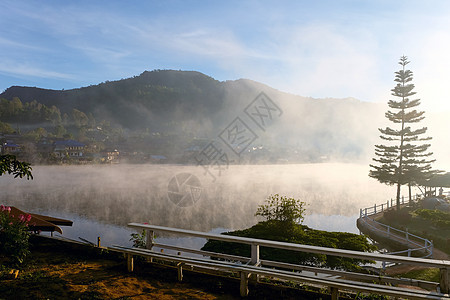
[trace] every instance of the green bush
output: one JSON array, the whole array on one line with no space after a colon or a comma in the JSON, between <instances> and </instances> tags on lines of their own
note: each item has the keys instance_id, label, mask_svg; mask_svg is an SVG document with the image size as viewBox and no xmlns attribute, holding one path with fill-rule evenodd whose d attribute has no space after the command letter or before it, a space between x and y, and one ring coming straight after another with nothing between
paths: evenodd
<instances>
[{"instance_id":1,"label":"green bush","mask_svg":"<svg viewBox=\"0 0 450 300\"><path fill-rule=\"evenodd\" d=\"M304 207L304 202L292 198L282 197L275 195L269 197L265 204L259 206L256 215L265 217L266 221L261 222L247 229L224 233L226 235L245 237L285 242L318 246L351 250L371 252L377 248L374 245L369 243L365 236L350 233L340 232L330 232L312 229L304 225L296 223L303 220ZM305 264L336 269L355 270L360 269L360 264L368 262L367 260L362 260L332 256L271 248L261 247L260 252L260 258L264 259L296 264ZM251 249L249 245L212 240L209 240L202 248L202 250L241 256L250 257Z\"/></svg>"},{"instance_id":2,"label":"green bush","mask_svg":"<svg viewBox=\"0 0 450 300\"><path fill-rule=\"evenodd\" d=\"M259 205L255 216L260 216L264 217L268 221L273 220L277 220L283 222L287 224L299 223L301 224L304 218L305 207L305 202L292 198L285 197L277 194L268 197L265 204Z\"/></svg>"},{"instance_id":3,"label":"green bush","mask_svg":"<svg viewBox=\"0 0 450 300\"><path fill-rule=\"evenodd\" d=\"M356 234L341 232L330 232L312 229L304 225L297 224L292 227L290 231L286 231L281 221L272 220L261 222L247 229L223 233L226 235L245 237L301 244L368 252L374 251L376 247L368 242L365 236ZM260 258L264 259L296 264L303 264L322 267L326 267L334 269L355 270L360 269L360 264L365 263L369 261L326 255L293 251L271 248L261 247L260 252ZM249 245L212 240L209 240L202 248L202 250L241 256L250 257L251 250Z\"/></svg>"},{"instance_id":4,"label":"green bush","mask_svg":"<svg viewBox=\"0 0 450 300\"><path fill-rule=\"evenodd\" d=\"M131 233L131 236L130 241L134 242L133 243L133 247L137 248L141 248L145 249L146 247L146 231L144 230L143 229L141 233Z\"/></svg>"},{"instance_id":5,"label":"green bush","mask_svg":"<svg viewBox=\"0 0 450 300\"><path fill-rule=\"evenodd\" d=\"M11 207L0 205L0 254L2 254L9 258L11 264L17 266L23 263L24 259L29 253L29 241L30 233L28 230L28 223L31 219L31 215L19 215L16 219L11 213Z\"/></svg>"},{"instance_id":6,"label":"green bush","mask_svg":"<svg viewBox=\"0 0 450 300\"><path fill-rule=\"evenodd\" d=\"M431 221L433 225L439 228L446 229L450 229L450 213L442 211L437 210L423 209L417 209L416 211L415 209L415 214L423 219Z\"/></svg>"}]
</instances>

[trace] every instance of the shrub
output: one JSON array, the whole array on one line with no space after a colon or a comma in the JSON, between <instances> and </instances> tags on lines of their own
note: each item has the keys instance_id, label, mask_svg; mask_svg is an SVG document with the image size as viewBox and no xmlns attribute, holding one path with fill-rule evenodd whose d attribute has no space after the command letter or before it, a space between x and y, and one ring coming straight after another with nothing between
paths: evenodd
<instances>
[{"instance_id":1,"label":"shrub","mask_svg":"<svg viewBox=\"0 0 450 300\"><path fill-rule=\"evenodd\" d=\"M444 229L450 229L450 213L437 210L423 209L417 209L415 212L418 216L426 220L428 220L432 222L434 226Z\"/></svg>"},{"instance_id":2,"label":"shrub","mask_svg":"<svg viewBox=\"0 0 450 300\"><path fill-rule=\"evenodd\" d=\"M350 233L340 232L330 232L312 229L306 226L301 224L305 210L303 207L305 203L292 198L281 197L277 194L269 197L266 201L266 204L259 206L256 215L261 216L267 219L247 229L224 233L226 235L270 240L284 242L352 250L372 252L377 249L374 245L370 244L365 236ZM369 262L369 261L335 256L294 251L273 248L261 247L260 252L261 259L264 259L296 264L304 264L335 269L354 270L360 269L360 264ZM249 245L213 240L209 240L202 248L202 250L249 257L251 254L251 249Z\"/></svg>"},{"instance_id":3,"label":"shrub","mask_svg":"<svg viewBox=\"0 0 450 300\"><path fill-rule=\"evenodd\" d=\"M268 221L275 220L280 221L284 223L299 223L301 224L304 218L305 208L305 202L292 198L290 198L276 194L268 197L265 204L259 205L255 214L255 216L260 216L264 217Z\"/></svg>"},{"instance_id":4,"label":"shrub","mask_svg":"<svg viewBox=\"0 0 450 300\"><path fill-rule=\"evenodd\" d=\"M143 229L141 233L131 233L131 236L130 241L134 242L133 243L133 247L137 248L141 248L145 249L146 247L146 231L144 230Z\"/></svg>"},{"instance_id":5,"label":"shrub","mask_svg":"<svg viewBox=\"0 0 450 300\"><path fill-rule=\"evenodd\" d=\"M0 205L0 253L9 258L11 263L16 266L22 264L25 258L29 253L29 241L30 233L28 230L28 223L31 219L31 215L20 215L16 219L11 213L11 207Z\"/></svg>"}]
</instances>

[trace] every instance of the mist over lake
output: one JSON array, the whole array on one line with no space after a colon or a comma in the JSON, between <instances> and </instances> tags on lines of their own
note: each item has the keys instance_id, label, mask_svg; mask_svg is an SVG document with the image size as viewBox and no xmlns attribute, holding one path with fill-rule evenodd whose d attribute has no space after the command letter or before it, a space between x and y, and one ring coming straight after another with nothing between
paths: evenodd
<instances>
[{"instance_id":1,"label":"mist over lake","mask_svg":"<svg viewBox=\"0 0 450 300\"><path fill-rule=\"evenodd\" d=\"M299 199L307 203L307 215L305 223L314 228L320 222L322 228L330 227L339 230L337 223L346 218L357 217L360 208L387 201L393 194L393 188L380 184L367 176L368 165L336 163L317 164L273 165L239 165L229 166L215 181L199 166L157 165L153 164L135 164L67 166L33 166L34 180L15 179L10 176L4 176L0 182L1 196L0 203L15 206L29 212L50 214L56 217L69 215L105 225L123 227L130 222L147 222L158 225L205 231L210 231L216 228L241 229L254 225L258 220L254 215L257 208L271 194L278 194ZM176 205L168 196L169 181L176 175L181 173L194 175L201 183L201 193L197 201L184 206Z\"/></svg>"}]
</instances>

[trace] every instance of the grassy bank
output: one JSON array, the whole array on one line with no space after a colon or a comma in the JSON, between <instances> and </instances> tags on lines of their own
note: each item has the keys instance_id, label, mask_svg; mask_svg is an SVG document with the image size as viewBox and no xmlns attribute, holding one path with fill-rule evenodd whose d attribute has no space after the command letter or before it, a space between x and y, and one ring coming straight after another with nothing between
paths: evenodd
<instances>
[{"instance_id":1,"label":"grassy bank","mask_svg":"<svg viewBox=\"0 0 450 300\"><path fill-rule=\"evenodd\" d=\"M444 213L432 210L425 210L417 208L405 207L398 212L393 210L385 212L383 216L378 221L382 223L401 230L407 230L413 234L433 241L434 247L450 255L450 226L446 221L450 220L450 213Z\"/></svg>"}]
</instances>

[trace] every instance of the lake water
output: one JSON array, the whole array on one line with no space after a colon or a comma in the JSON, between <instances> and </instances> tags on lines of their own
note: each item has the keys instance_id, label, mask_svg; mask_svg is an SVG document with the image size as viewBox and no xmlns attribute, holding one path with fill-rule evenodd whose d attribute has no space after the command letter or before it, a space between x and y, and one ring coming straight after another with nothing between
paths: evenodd
<instances>
[{"instance_id":1,"label":"lake water","mask_svg":"<svg viewBox=\"0 0 450 300\"><path fill-rule=\"evenodd\" d=\"M210 232L248 228L261 220L254 216L258 206L271 194L278 194L299 199L307 203L304 223L312 228L333 231L343 231L357 233L356 222L360 208L381 204L395 195L395 190L368 177L369 165L335 163L318 164L230 166L214 179L200 166L156 165L135 165L131 164L72 166L33 166L34 180L17 179L7 176L0 177L0 204L15 206L25 211L69 219L75 222L72 227L62 227L65 237L76 239L80 237L95 242L100 235L103 245L119 244L128 245L132 231L125 224L132 222L147 222L151 224ZM204 242L197 239L183 239L176 242L195 247ZM178 184L179 193L173 193ZM188 184L182 185L184 179Z\"/></svg>"}]
</instances>

